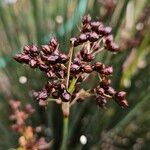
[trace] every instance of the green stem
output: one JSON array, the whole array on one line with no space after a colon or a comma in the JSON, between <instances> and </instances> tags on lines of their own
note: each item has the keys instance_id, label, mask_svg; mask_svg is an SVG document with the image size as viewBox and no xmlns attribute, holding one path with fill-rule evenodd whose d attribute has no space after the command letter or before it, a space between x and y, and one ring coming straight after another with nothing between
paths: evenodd
<instances>
[{"instance_id":1,"label":"green stem","mask_svg":"<svg viewBox=\"0 0 150 150\"><path fill-rule=\"evenodd\" d=\"M67 150L67 145L68 131L68 117L64 117L63 122L63 133L62 144L60 150Z\"/></svg>"}]
</instances>

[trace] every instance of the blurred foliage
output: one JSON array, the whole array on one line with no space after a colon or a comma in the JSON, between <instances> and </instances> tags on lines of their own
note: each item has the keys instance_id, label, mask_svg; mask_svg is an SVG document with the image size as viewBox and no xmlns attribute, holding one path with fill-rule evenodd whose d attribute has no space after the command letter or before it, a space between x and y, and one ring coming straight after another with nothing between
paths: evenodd
<instances>
[{"instance_id":1,"label":"blurred foliage","mask_svg":"<svg viewBox=\"0 0 150 150\"><path fill-rule=\"evenodd\" d=\"M66 52L69 46L68 40L72 35L76 35L80 27L80 20L83 15L89 13L95 18L100 18L105 24L113 27L113 33L117 42L120 46L122 52L116 55L109 54L106 52L97 56L98 59L114 66L113 86L117 89L120 87L128 92L129 109L123 110L117 106L112 104L108 106L107 110L101 110L93 103L93 99L77 104L72 108L69 124L69 128L68 149L94 149L92 150L101 149L132 149L136 150L141 149L145 150L150 148L150 130L149 132L150 123L149 109L150 103L150 58L150 1L148 0L100 0L0 0L0 150L5 150L17 147L17 135L10 131L10 124L9 119L10 111L8 105L8 100L13 99L17 99L21 100L23 104L30 103L36 108L37 112L30 120L30 124L34 126L41 124L47 128L47 133L51 141L55 139L53 148L57 150L61 142L62 128L62 116L60 108L52 102L46 110L38 106L31 95L33 89L39 90L45 81L42 77L42 74L36 70L34 71L13 61L12 56L16 53L21 50L24 45L31 43L43 44L47 42L52 35L56 35L59 40L62 49ZM88 143L85 145L80 144L80 135L86 135ZM28 80L23 85L20 77L24 77ZM91 82L96 83L96 80Z\"/></svg>"}]
</instances>

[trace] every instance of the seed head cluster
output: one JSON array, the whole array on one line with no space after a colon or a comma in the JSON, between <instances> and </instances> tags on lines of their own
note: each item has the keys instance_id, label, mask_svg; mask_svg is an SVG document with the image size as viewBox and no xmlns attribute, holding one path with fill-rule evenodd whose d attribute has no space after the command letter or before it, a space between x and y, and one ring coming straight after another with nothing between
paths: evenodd
<instances>
[{"instance_id":1,"label":"seed head cluster","mask_svg":"<svg viewBox=\"0 0 150 150\"><path fill-rule=\"evenodd\" d=\"M45 137L39 137L41 131L42 133L42 128L40 126L33 128L32 126L28 125L27 124L27 120L34 112L35 111L30 104L27 104L24 109L22 108L21 107L21 102L16 100L10 100L9 103L12 113L10 116L10 120L14 122L12 126L11 126L13 131L18 132L20 135L18 142L19 143L19 147L17 149L31 150L32 149L45 150L49 149L49 145Z\"/></svg>"},{"instance_id":2,"label":"seed head cluster","mask_svg":"<svg viewBox=\"0 0 150 150\"><path fill-rule=\"evenodd\" d=\"M90 74L97 74L100 78L98 85L94 88L88 89L88 96L94 96L97 103L100 107L105 107L109 99L113 99L123 108L128 106L126 98L126 93L123 91L117 91L111 87L111 81L110 77L112 76L113 70L113 66L108 66L101 62L95 59L97 54L104 50L107 50L113 53L119 52L119 46L113 41L113 37L111 33L112 30L111 27L104 26L104 24L98 20L94 22L91 18L89 14L83 17L79 36L70 39L70 46L73 51L78 50L78 51L74 53L73 57L69 54L63 53L60 49L59 44L56 38L52 37L49 43L45 45L38 46L32 45L34 44L25 46L22 53L18 54L14 57L17 62L28 64L32 68L37 68L44 72L48 80L46 84L41 91L33 93L40 105L45 106L48 104L48 99L51 98L59 100L61 102L68 102L71 104L75 102L75 101L79 101L80 97L81 90L87 92L87 91L83 90L80 85L84 83ZM82 100L84 99L84 94L87 98L87 94L82 93ZM69 85L68 87L65 80L68 80Z\"/></svg>"}]
</instances>

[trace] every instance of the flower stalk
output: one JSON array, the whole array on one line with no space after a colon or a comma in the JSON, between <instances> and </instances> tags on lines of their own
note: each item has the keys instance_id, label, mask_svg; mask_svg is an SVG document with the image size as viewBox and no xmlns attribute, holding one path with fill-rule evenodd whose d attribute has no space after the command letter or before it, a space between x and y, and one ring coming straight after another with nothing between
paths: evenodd
<instances>
[{"instance_id":1,"label":"flower stalk","mask_svg":"<svg viewBox=\"0 0 150 150\"><path fill-rule=\"evenodd\" d=\"M63 120L63 133L62 142L60 150L66 150L67 149L67 145L68 133L68 124L69 120L68 117L64 117Z\"/></svg>"},{"instance_id":2,"label":"flower stalk","mask_svg":"<svg viewBox=\"0 0 150 150\"><path fill-rule=\"evenodd\" d=\"M107 50L113 53L119 52L119 47L114 41L111 32L112 31L111 27L106 26L101 22L99 20L93 21L90 15L88 15L83 17L82 24L79 36L70 38L70 42L71 46L68 54L63 53L60 49L59 43L55 37L51 38L51 40L46 45L37 46L33 44L24 46L22 53L15 55L14 59L20 63L26 64L33 68L37 68L43 72L47 78L47 82L44 86L40 92L34 92L34 96L40 105L47 107L50 98L57 102L59 104L61 104L63 115L63 135L61 149L66 150L67 146L68 132L68 120L71 106L77 102L81 102L92 96L94 100L100 108L105 108L110 98L123 108L125 108L129 105L126 99L126 92L122 91L115 90L111 85L111 78L113 71L113 66L108 66L101 62L95 59L98 53L104 50ZM98 74L100 80L95 86L85 90L82 85L87 81L86 79L95 73ZM79 51L73 56L74 50L77 46Z\"/></svg>"},{"instance_id":3,"label":"flower stalk","mask_svg":"<svg viewBox=\"0 0 150 150\"><path fill-rule=\"evenodd\" d=\"M66 89L69 90L69 86L70 72L71 65L73 54L73 47L71 47L69 51L69 59L67 71L66 85ZM65 118L69 116L69 111L70 113L69 106L69 102L62 102L62 108L63 114Z\"/></svg>"}]
</instances>

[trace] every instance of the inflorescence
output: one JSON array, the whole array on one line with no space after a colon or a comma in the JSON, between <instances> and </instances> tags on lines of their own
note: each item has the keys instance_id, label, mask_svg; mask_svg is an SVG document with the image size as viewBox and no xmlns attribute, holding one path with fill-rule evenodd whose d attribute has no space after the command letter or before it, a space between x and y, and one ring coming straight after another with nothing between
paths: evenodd
<instances>
[{"instance_id":1,"label":"inflorescence","mask_svg":"<svg viewBox=\"0 0 150 150\"><path fill-rule=\"evenodd\" d=\"M96 55L102 51L105 50L115 53L119 51L119 46L113 41L113 37L110 32L112 31L111 27L106 27L102 22L98 21L92 21L90 15L85 15L82 20L82 24L79 37L74 37L70 39L71 50L78 49L79 51L72 57L70 53L68 54L63 53L60 49L59 44L56 38L52 37L49 43L45 45L40 46L36 46L33 44L25 46L22 53L15 56L15 60L21 63L27 64L32 68L37 68L44 72L48 79L46 84L40 92L34 92L34 96L38 101L41 106L46 106L51 98L59 100L60 104L62 102L69 102L70 106L73 103L82 99L82 101L88 96L94 96L97 103L100 107L104 108L106 105L109 99L114 99L120 106L124 108L128 106L126 98L126 93L123 91L118 91L114 90L111 86L111 82L110 77L113 72L113 66L108 66L100 62L95 59ZM96 72L100 79L99 83L94 89L92 88L86 91L79 86L88 78L90 74ZM68 82L69 86L65 84L69 76L69 80Z\"/></svg>"},{"instance_id":2,"label":"inflorescence","mask_svg":"<svg viewBox=\"0 0 150 150\"><path fill-rule=\"evenodd\" d=\"M49 148L49 144L46 140L46 138L40 135L43 130L41 126L36 127L34 128L30 125L27 124L27 119L33 114L35 110L33 109L31 104L27 104L24 108L21 108L21 102L16 100L10 100L9 103L10 107L12 112L10 116L10 120L13 121L13 125L11 126L12 130L16 132L20 135L18 140L19 146L17 149L29 150L30 149L47 150Z\"/></svg>"}]
</instances>

